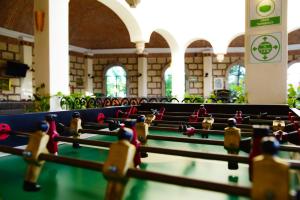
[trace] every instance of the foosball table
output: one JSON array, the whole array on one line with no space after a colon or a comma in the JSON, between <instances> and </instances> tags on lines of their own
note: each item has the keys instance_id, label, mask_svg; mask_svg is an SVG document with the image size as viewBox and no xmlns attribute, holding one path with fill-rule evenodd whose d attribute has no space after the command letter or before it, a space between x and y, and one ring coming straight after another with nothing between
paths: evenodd
<instances>
[{"instance_id":1,"label":"foosball table","mask_svg":"<svg viewBox=\"0 0 300 200\"><path fill-rule=\"evenodd\" d=\"M126 199L131 200L174 199L283 199L298 198L300 164L298 155L300 151L299 111L291 109L284 105L185 104L175 103L144 103L138 106L124 106L107 108L5 116L0 116L0 152L4 152L0 158L0 199L52 199L74 199L78 200L95 199Z\"/></svg>"}]
</instances>

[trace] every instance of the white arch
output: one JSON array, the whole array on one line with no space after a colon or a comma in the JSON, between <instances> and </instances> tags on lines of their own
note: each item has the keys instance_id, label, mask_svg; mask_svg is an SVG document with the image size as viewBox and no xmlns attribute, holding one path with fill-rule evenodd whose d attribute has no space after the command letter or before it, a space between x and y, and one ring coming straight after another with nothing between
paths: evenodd
<instances>
[{"instance_id":1,"label":"white arch","mask_svg":"<svg viewBox=\"0 0 300 200\"><path fill-rule=\"evenodd\" d=\"M244 32L240 32L242 33L235 34L229 41L227 45L227 53L229 48L230 43L236 39L237 38L243 35L245 35L245 33Z\"/></svg>"},{"instance_id":2,"label":"white arch","mask_svg":"<svg viewBox=\"0 0 300 200\"><path fill-rule=\"evenodd\" d=\"M193 42L203 40L209 42L211 46L212 46L210 41L204 38L200 37L195 37L191 39L190 39L184 43L184 49L186 50L190 44L191 45ZM213 49L213 47L208 47L211 48Z\"/></svg>"},{"instance_id":3,"label":"white arch","mask_svg":"<svg viewBox=\"0 0 300 200\"><path fill-rule=\"evenodd\" d=\"M293 31L300 30L300 26L296 27L295 25L295 27L289 30L288 29L288 34L292 33Z\"/></svg>"},{"instance_id":4,"label":"white arch","mask_svg":"<svg viewBox=\"0 0 300 200\"><path fill-rule=\"evenodd\" d=\"M168 31L164 29L160 28L156 28L158 29L155 29L151 32L149 32L147 37L147 41L150 41L150 38L153 32L156 32L162 36L167 42L171 51L171 55L174 50L178 50L179 46L178 42L177 41L173 35Z\"/></svg>"},{"instance_id":5,"label":"white arch","mask_svg":"<svg viewBox=\"0 0 300 200\"><path fill-rule=\"evenodd\" d=\"M122 3L116 0L96 0L98 1L101 3L102 3L111 9L116 14L117 14L124 23L129 33L130 37L130 41L135 43L137 42L146 41L142 31L141 27L136 19L131 13L128 9L129 9L129 7L126 3L125 5L125 1Z\"/></svg>"}]
</instances>

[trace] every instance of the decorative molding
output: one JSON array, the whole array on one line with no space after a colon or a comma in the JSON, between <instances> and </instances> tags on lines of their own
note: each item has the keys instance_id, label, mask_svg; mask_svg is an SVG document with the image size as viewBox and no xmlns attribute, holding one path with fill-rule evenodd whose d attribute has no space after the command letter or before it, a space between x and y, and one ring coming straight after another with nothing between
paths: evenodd
<instances>
[{"instance_id":1,"label":"decorative molding","mask_svg":"<svg viewBox=\"0 0 300 200\"><path fill-rule=\"evenodd\" d=\"M69 45L69 51L72 51L80 53L87 54L87 55L91 53L92 54L93 54L91 49L84 48L71 45Z\"/></svg>"},{"instance_id":2,"label":"decorative molding","mask_svg":"<svg viewBox=\"0 0 300 200\"><path fill-rule=\"evenodd\" d=\"M90 51L94 54L136 54L136 48L123 48L121 49L94 49Z\"/></svg>"},{"instance_id":3,"label":"decorative molding","mask_svg":"<svg viewBox=\"0 0 300 200\"><path fill-rule=\"evenodd\" d=\"M290 44L292 45L288 45L288 49L289 51L296 50L300 50L300 44Z\"/></svg>"},{"instance_id":4,"label":"decorative molding","mask_svg":"<svg viewBox=\"0 0 300 200\"><path fill-rule=\"evenodd\" d=\"M19 32L10 30L5 28L0 27L0 35L8 37L14 38L25 41L30 42L34 42L34 36L33 36L29 34Z\"/></svg>"},{"instance_id":5,"label":"decorative molding","mask_svg":"<svg viewBox=\"0 0 300 200\"><path fill-rule=\"evenodd\" d=\"M136 54L137 51L136 48L132 48L110 49L90 49L69 45L69 51L72 51L85 54L91 56L92 56L96 54ZM34 43L34 36L28 34L10 30L5 28L0 27L0 35L8 37L15 38L22 41ZM171 53L170 48L145 48L144 54L169 54ZM201 53L205 54L209 53L213 53L213 48L187 48L186 52L184 53ZM227 53L244 53L245 49L244 47L230 47L227 49ZM291 44L293 45L288 45L288 49L289 51L300 50L300 44Z\"/></svg>"}]
</instances>

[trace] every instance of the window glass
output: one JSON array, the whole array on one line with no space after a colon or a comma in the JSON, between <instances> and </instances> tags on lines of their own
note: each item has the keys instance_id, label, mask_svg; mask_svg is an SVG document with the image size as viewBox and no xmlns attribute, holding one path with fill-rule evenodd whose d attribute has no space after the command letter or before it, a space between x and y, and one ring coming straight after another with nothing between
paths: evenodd
<instances>
[{"instance_id":1,"label":"window glass","mask_svg":"<svg viewBox=\"0 0 300 200\"><path fill-rule=\"evenodd\" d=\"M241 65L237 64L238 65L234 65L230 68L228 76L228 86L229 90L233 90L236 86L242 86L240 87L245 88L245 67Z\"/></svg>"},{"instance_id":2,"label":"window glass","mask_svg":"<svg viewBox=\"0 0 300 200\"><path fill-rule=\"evenodd\" d=\"M165 96L170 97L172 96L172 78L171 69L170 67L165 71L164 75L165 87Z\"/></svg>"},{"instance_id":3,"label":"window glass","mask_svg":"<svg viewBox=\"0 0 300 200\"><path fill-rule=\"evenodd\" d=\"M106 92L107 96L114 97L125 97L126 95L126 71L120 66L113 66L107 70L105 77L106 77Z\"/></svg>"}]
</instances>

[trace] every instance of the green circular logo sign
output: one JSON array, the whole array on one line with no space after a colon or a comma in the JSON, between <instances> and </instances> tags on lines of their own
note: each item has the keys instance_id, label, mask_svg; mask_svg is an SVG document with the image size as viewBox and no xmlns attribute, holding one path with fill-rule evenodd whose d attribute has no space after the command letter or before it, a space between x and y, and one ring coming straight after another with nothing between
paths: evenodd
<instances>
[{"instance_id":1,"label":"green circular logo sign","mask_svg":"<svg viewBox=\"0 0 300 200\"><path fill-rule=\"evenodd\" d=\"M279 40L275 37L271 35L263 35L256 38L255 38L251 45L251 53L254 58L259 61L270 61L274 59L278 54L280 50L280 44Z\"/></svg>"},{"instance_id":2,"label":"green circular logo sign","mask_svg":"<svg viewBox=\"0 0 300 200\"><path fill-rule=\"evenodd\" d=\"M275 10L275 4L274 0L262 0L259 2L258 3L256 7L256 10L257 14L261 16L262 17L266 17L272 14Z\"/></svg>"}]
</instances>

